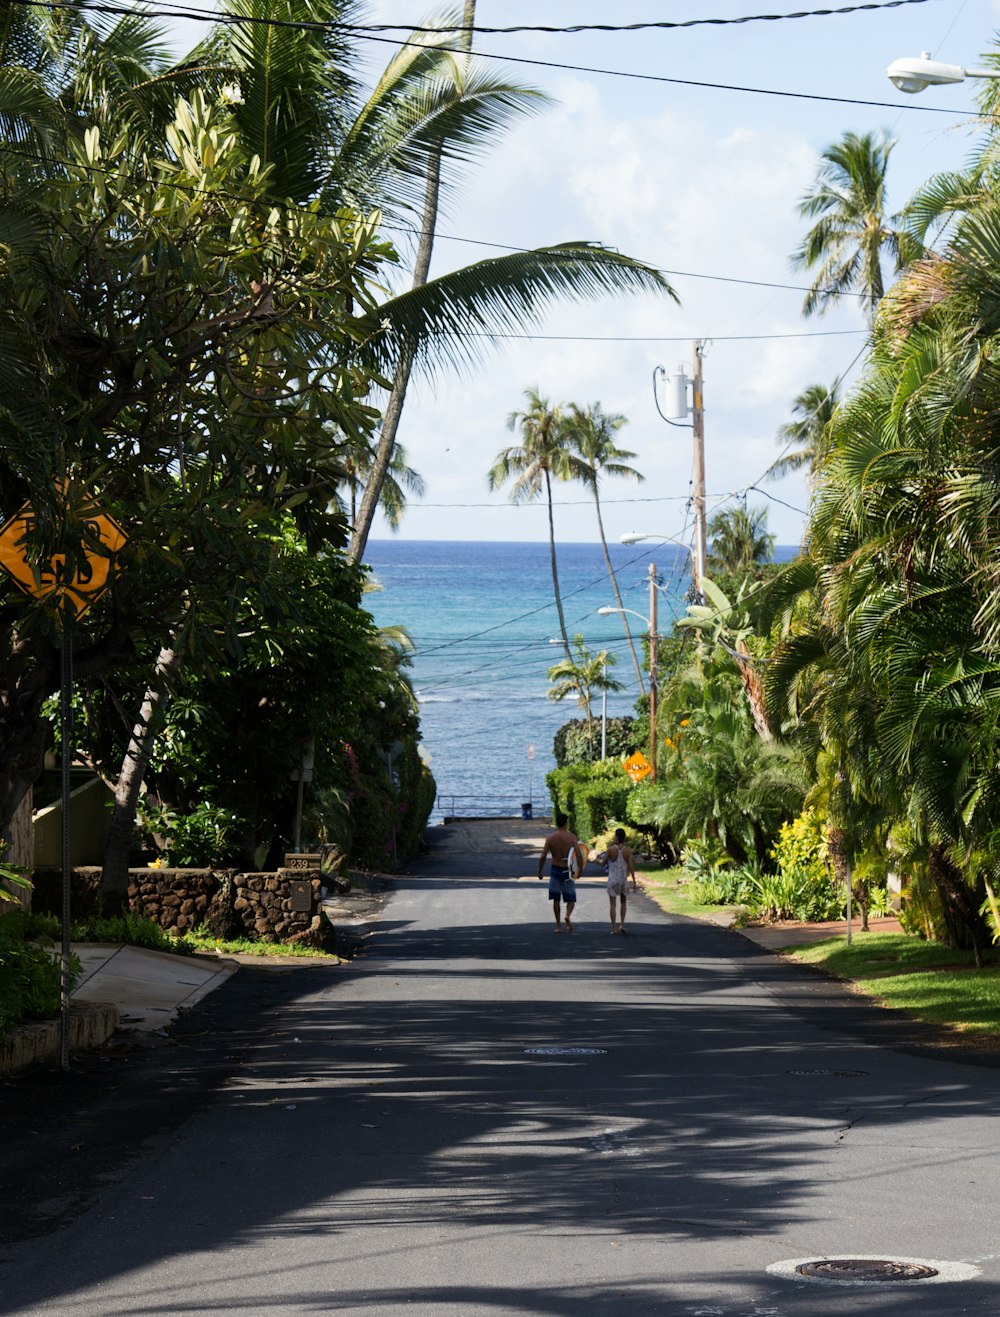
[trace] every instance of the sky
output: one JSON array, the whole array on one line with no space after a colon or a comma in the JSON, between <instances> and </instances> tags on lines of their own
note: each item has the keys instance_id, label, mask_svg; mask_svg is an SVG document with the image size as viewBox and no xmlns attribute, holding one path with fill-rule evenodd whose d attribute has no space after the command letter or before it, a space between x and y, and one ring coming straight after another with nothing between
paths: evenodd
<instances>
[{"instance_id":1,"label":"sky","mask_svg":"<svg viewBox=\"0 0 1000 1317\"><path fill-rule=\"evenodd\" d=\"M399 534L403 539L542 540L548 536L544 504L513 507L502 492L489 493L485 475L500 449L515 440L505 424L531 387L553 402L596 403L629 419L617 442L633 452L645 482L608 481L602 493L608 537L637 530L691 541L691 433L665 424L655 409L652 380L655 367L691 369L692 340L704 338L706 469L709 514L745 497L750 508L765 506L779 544L798 543L808 495L800 475L769 482L762 477L781 450L776 438L795 396L811 384L855 379L866 343L864 315L855 304L803 319L803 276L789 260L806 231L796 205L815 177L820 152L847 131L887 130L897 140L890 163L890 209L896 209L935 171L960 167L976 143L973 83L906 96L891 85L884 72L891 59L928 51L937 59L973 68L1000 30L1000 0L925 0L893 8L808 18L629 33L476 34L477 51L543 64L503 63L506 76L545 91L555 103L542 114L520 122L479 165L464 174L440 222L432 275L489 256L490 245L531 247L577 239L601 242L667 272L681 305L651 294L554 305L528 332L537 337L505 342L478 369L412 384L399 435L428 492L410 503ZM476 25L627 23L716 18L843 6L853 0L626 0L478 0ZM581 487L557 490L557 535L565 541L593 538L593 509ZM372 0L365 13L374 22L413 25L442 10L411 0ZM656 77L881 102L876 107L663 82ZM393 33L364 45L372 79L390 56ZM568 64L649 76L646 80L553 66ZM390 533L377 520L373 537Z\"/></svg>"}]
</instances>

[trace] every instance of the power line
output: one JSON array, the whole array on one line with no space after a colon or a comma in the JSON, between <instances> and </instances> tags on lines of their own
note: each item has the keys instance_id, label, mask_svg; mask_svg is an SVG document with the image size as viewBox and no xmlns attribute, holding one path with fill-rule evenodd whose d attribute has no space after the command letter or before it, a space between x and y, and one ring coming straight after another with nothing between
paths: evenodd
<instances>
[{"instance_id":1,"label":"power line","mask_svg":"<svg viewBox=\"0 0 1000 1317\"><path fill-rule=\"evenodd\" d=\"M707 26L736 26L759 22L775 22L852 14L865 11L877 11L925 3L929 0L867 0L867 2L840 7L798 11L789 13L747 15L733 18L706 18L678 21L649 21L626 24L578 24L562 26L525 24L502 27L493 27L477 25L443 24L437 27L430 27L389 24L346 25L353 31L409 31L414 33L431 34L443 32L500 35L523 33L553 34L610 33L623 33L653 30L678 30Z\"/></svg>"},{"instance_id":2,"label":"power line","mask_svg":"<svg viewBox=\"0 0 1000 1317\"><path fill-rule=\"evenodd\" d=\"M932 105L877 101L734 84L729 84L589 66L478 51L476 55L497 61L669 85L686 86L800 100L966 117L971 112ZM343 25L319 22L314 23L233 15L214 14L193 9L152 9L144 12L151 18L178 18L209 22L219 26L257 25L306 31L346 30ZM142 12L127 6L102 3L87 3L83 0L14 0L18 4L53 10L85 11L133 17ZM355 28L350 31L359 40L396 47L405 46L428 47L427 41L400 41ZM434 43L434 49L443 53L469 54L464 48Z\"/></svg>"},{"instance_id":3,"label":"power line","mask_svg":"<svg viewBox=\"0 0 1000 1317\"><path fill-rule=\"evenodd\" d=\"M693 87L826 103L950 115L968 118L971 113L976 113L980 118L989 117L977 112L923 104L888 102L713 82L589 66L478 51L479 56L497 61L662 84ZM422 42L392 41L387 38L361 35L360 40L396 46L424 46ZM435 49L447 53L466 54L463 48L435 45ZM26 4L30 0L17 0Z\"/></svg>"},{"instance_id":4,"label":"power line","mask_svg":"<svg viewBox=\"0 0 1000 1317\"><path fill-rule=\"evenodd\" d=\"M434 26L382 23L347 23L336 20L297 21L252 15L226 14L196 6L180 4L172 8L152 7L142 9L105 3L90 3L86 0L14 0L18 4L52 10L82 10L127 16L142 15L157 18L175 18L237 26L258 26L310 31L335 31L358 35L402 32L412 35L441 36L446 33L491 35L536 34L569 35L592 33L627 33L653 30L672 31L708 26L740 26L761 22L770 23L884 10L928 3L928 0L866 0L852 5L782 13L753 14L735 17L715 17L676 21L645 21L626 24L583 24L561 25L522 24L499 27L471 24L438 24Z\"/></svg>"},{"instance_id":5,"label":"power line","mask_svg":"<svg viewBox=\"0 0 1000 1317\"><path fill-rule=\"evenodd\" d=\"M536 334L501 331L440 331L442 336L476 337L480 338L543 341L598 342L622 342L685 343L698 338L721 342L765 341L822 337L869 335L870 330L864 329L857 330L788 332L771 334L725 335L690 334L671 336L620 336Z\"/></svg>"},{"instance_id":6,"label":"power line","mask_svg":"<svg viewBox=\"0 0 1000 1317\"><path fill-rule=\"evenodd\" d=\"M811 286L714 274L667 268L654 261L644 259L643 263L654 266L663 274L676 278L686 278L787 291L812 292ZM450 234L419 228L415 225L408 225L399 220L385 223L381 227L387 232L402 232L420 240L429 234L436 240L449 241L515 253L531 253L531 248ZM842 292L838 291L839 296L865 298L867 294L849 290Z\"/></svg>"}]
</instances>

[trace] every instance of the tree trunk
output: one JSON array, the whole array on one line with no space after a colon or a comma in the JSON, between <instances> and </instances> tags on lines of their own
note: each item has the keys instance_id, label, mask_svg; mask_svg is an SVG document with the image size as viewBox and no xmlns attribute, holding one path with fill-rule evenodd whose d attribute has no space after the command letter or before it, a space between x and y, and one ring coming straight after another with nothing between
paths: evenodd
<instances>
[{"instance_id":1,"label":"tree trunk","mask_svg":"<svg viewBox=\"0 0 1000 1317\"><path fill-rule=\"evenodd\" d=\"M390 467L415 355L414 349L408 346L403 349L394 374L392 389L386 407L373 463L368 475L347 553L348 561L356 564L363 557L386 477ZM424 209L412 283L413 288L423 287L427 282L433 251L440 196L441 150L432 150L428 161ZM475 0L465 0L463 18L464 26L470 30L475 18ZM462 32L460 46L471 54L472 31Z\"/></svg>"},{"instance_id":2,"label":"tree trunk","mask_svg":"<svg viewBox=\"0 0 1000 1317\"><path fill-rule=\"evenodd\" d=\"M941 899L943 916L949 939L949 944L960 949L972 949L976 966L981 967L981 946L988 941L988 931L978 910L983 900L971 890L962 873L947 854L943 846L935 844L929 850L929 864L931 876Z\"/></svg>"},{"instance_id":3,"label":"tree trunk","mask_svg":"<svg viewBox=\"0 0 1000 1317\"><path fill-rule=\"evenodd\" d=\"M766 716L766 706L762 683L754 665L752 657L744 641L739 641L735 655L741 680L750 709L756 730L761 740L767 744L774 740Z\"/></svg>"},{"instance_id":4,"label":"tree trunk","mask_svg":"<svg viewBox=\"0 0 1000 1317\"><path fill-rule=\"evenodd\" d=\"M553 507L551 485L549 473L547 468L544 472L547 500L551 569L561 637L567 659L570 664L574 662L569 643L559 585L555 541Z\"/></svg>"},{"instance_id":5,"label":"tree trunk","mask_svg":"<svg viewBox=\"0 0 1000 1317\"><path fill-rule=\"evenodd\" d=\"M7 838L9 843L2 857L4 862L20 867L31 867L33 863L33 789L29 787L13 816Z\"/></svg>"},{"instance_id":6,"label":"tree trunk","mask_svg":"<svg viewBox=\"0 0 1000 1317\"><path fill-rule=\"evenodd\" d=\"M0 837L8 838L14 817L42 770L45 751L50 743L51 725L40 713L44 702L59 686L59 652L49 639L38 633L22 636L15 633L13 644L3 666L4 687L0 692Z\"/></svg>"},{"instance_id":7,"label":"tree trunk","mask_svg":"<svg viewBox=\"0 0 1000 1317\"><path fill-rule=\"evenodd\" d=\"M163 646L159 654L152 678L146 691L124 758L115 793L102 873L101 890L124 897L128 886L128 861L138 802L144 777L169 698L172 681L182 663L182 647Z\"/></svg>"},{"instance_id":8,"label":"tree trunk","mask_svg":"<svg viewBox=\"0 0 1000 1317\"><path fill-rule=\"evenodd\" d=\"M640 697L645 693L640 666L633 640L627 615L625 611L616 576L607 545L600 506L598 489L596 480L592 487L602 548L608 574L619 609L634 667Z\"/></svg>"}]
</instances>

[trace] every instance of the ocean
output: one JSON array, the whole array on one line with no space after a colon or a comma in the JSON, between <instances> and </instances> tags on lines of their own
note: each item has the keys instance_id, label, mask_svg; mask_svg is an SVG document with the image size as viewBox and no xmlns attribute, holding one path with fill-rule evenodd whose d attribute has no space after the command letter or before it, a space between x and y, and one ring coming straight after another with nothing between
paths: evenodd
<instances>
[{"instance_id":1,"label":"ocean","mask_svg":"<svg viewBox=\"0 0 1000 1317\"><path fill-rule=\"evenodd\" d=\"M549 643L559 635L547 543L405 541L401 539L370 541L365 555L380 589L366 595L364 604L380 626L402 625L415 645L410 676L420 702L423 742L439 789L433 822L444 816L515 816L529 800L537 814L550 808L544 777L553 766L552 745L555 732L565 721L583 716L573 697L558 703L548 700L548 668L562 657L562 646ZM620 615L599 616L600 607L616 605L599 543L560 543L557 548L561 592L569 635L580 633L591 652L606 648L616 659L612 672L627 690L608 694L608 717L632 712L638 690ZM609 545L624 606L641 616L629 617L640 661L649 608L648 564L655 562L663 588L658 597L658 629L664 633L682 612L691 583L688 552L679 546L652 542L631 546ZM594 700L594 715L600 716L600 696Z\"/></svg>"}]
</instances>

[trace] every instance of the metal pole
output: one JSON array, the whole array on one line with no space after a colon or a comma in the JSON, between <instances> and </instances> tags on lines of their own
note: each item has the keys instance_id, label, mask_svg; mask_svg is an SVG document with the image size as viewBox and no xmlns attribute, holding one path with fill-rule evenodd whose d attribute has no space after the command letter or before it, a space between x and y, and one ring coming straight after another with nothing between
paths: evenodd
<instances>
[{"instance_id":1,"label":"metal pole","mask_svg":"<svg viewBox=\"0 0 1000 1317\"><path fill-rule=\"evenodd\" d=\"M697 339L693 345L693 392L692 400L693 456L693 506L695 534L694 590L699 601L703 600L702 581L706 572L707 542L705 479L703 380L702 364L704 343Z\"/></svg>"},{"instance_id":2,"label":"metal pole","mask_svg":"<svg viewBox=\"0 0 1000 1317\"><path fill-rule=\"evenodd\" d=\"M852 877L850 863L845 861L847 880L846 928L846 944L850 946L852 939Z\"/></svg>"},{"instance_id":3,"label":"metal pole","mask_svg":"<svg viewBox=\"0 0 1000 1317\"><path fill-rule=\"evenodd\" d=\"M601 757L602 761L606 760L607 756L607 660L606 657L603 663L603 670L604 686L602 690L602 728Z\"/></svg>"},{"instance_id":4,"label":"metal pole","mask_svg":"<svg viewBox=\"0 0 1000 1317\"><path fill-rule=\"evenodd\" d=\"M301 852L301 832L304 798L304 775L305 771L304 764L305 751L303 750L299 768L296 805L293 848L297 852Z\"/></svg>"},{"instance_id":5,"label":"metal pole","mask_svg":"<svg viewBox=\"0 0 1000 1317\"><path fill-rule=\"evenodd\" d=\"M649 563L650 612L649 653L650 687L649 712L650 723L649 734L649 757L651 769L649 780L654 783L656 779L656 762L655 758L656 736L657 682L657 589L655 564Z\"/></svg>"},{"instance_id":6,"label":"metal pole","mask_svg":"<svg viewBox=\"0 0 1000 1317\"><path fill-rule=\"evenodd\" d=\"M60 1063L63 1070L69 1070L69 1049L71 970L70 931L71 902L70 799L70 767L72 752L72 625L67 608L63 615L61 643L60 722L61 750L61 849L62 869L60 1047Z\"/></svg>"}]
</instances>

